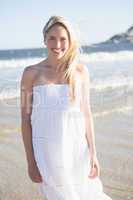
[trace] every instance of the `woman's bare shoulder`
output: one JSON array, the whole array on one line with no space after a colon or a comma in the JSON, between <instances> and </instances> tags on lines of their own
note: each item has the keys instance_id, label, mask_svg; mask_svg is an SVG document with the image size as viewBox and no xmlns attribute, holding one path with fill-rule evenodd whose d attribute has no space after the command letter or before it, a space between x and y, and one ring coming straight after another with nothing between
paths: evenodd
<instances>
[{"instance_id":1,"label":"woman's bare shoulder","mask_svg":"<svg viewBox=\"0 0 133 200\"><path fill-rule=\"evenodd\" d=\"M21 84L25 85L29 85L27 84L32 85L34 81L34 80L37 75L39 71L39 69L40 63L32 65L29 66L26 66L23 71L21 82Z\"/></svg>"},{"instance_id":2,"label":"woman's bare shoulder","mask_svg":"<svg viewBox=\"0 0 133 200\"><path fill-rule=\"evenodd\" d=\"M22 78L23 79L32 79L35 75L37 72L36 66L34 65L29 65L31 66L26 66L23 71Z\"/></svg>"},{"instance_id":3,"label":"woman's bare shoulder","mask_svg":"<svg viewBox=\"0 0 133 200\"><path fill-rule=\"evenodd\" d=\"M35 65L29 65L31 66L26 66L24 69L23 73L26 77L26 75L30 75L31 76L35 74L37 70Z\"/></svg>"},{"instance_id":4,"label":"woman's bare shoulder","mask_svg":"<svg viewBox=\"0 0 133 200\"><path fill-rule=\"evenodd\" d=\"M44 66L46 62L47 61L43 60L38 63L28 66L27 65L24 69L24 73L27 74L33 75L39 71L40 69L40 67L41 69L43 65Z\"/></svg>"}]
</instances>

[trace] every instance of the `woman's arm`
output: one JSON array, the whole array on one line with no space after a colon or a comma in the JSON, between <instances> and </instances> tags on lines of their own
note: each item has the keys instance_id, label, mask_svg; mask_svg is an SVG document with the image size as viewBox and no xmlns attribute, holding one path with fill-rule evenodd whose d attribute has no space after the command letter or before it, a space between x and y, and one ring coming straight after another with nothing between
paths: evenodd
<instances>
[{"instance_id":1,"label":"woman's arm","mask_svg":"<svg viewBox=\"0 0 133 200\"><path fill-rule=\"evenodd\" d=\"M86 66L83 66L83 74L81 83L81 102L80 100L81 110L83 111L85 119L86 131L86 133L85 133L89 149L90 165L91 166L88 178L94 178L100 174L100 168L99 163L97 157L95 141L94 127L93 120L90 103L90 79L88 70Z\"/></svg>"},{"instance_id":2,"label":"woman's arm","mask_svg":"<svg viewBox=\"0 0 133 200\"><path fill-rule=\"evenodd\" d=\"M22 76L21 83L21 123L22 137L24 145L27 160L28 168L28 172L30 177L33 182L41 182L42 180L35 160L33 148L32 141L32 135L31 118L30 120L32 109L32 102L33 96L32 91L33 83L35 72L31 67L27 67L24 71Z\"/></svg>"},{"instance_id":3,"label":"woman's arm","mask_svg":"<svg viewBox=\"0 0 133 200\"><path fill-rule=\"evenodd\" d=\"M90 100L90 78L88 70L86 66L83 66L83 74L81 84L81 109L83 110L85 118L86 130L86 137L90 152L91 156L96 156L96 148L95 141L94 126L92 113L91 109Z\"/></svg>"},{"instance_id":4,"label":"woman's arm","mask_svg":"<svg viewBox=\"0 0 133 200\"><path fill-rule=\"evenodd\" d=\"M26 67L24 71L22 76L21 83L21 126L23 141L25 149L27 161L29 165L33 163L31 162L34 162L34 157L32 143L32 132L30 120L32 105L32 73L30 67Z\"/></svg>"}]
</instances>

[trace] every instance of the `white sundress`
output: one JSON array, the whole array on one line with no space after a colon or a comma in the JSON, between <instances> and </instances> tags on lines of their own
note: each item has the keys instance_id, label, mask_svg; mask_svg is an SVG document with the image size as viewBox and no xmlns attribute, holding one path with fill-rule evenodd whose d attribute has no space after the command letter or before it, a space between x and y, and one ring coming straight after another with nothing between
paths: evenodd
<instances>
[{"instance_id":1,"label":"white sundress","mask_svg":"<svg viewBox=\"0 0 133 200\"><path fill-rule=\"evenodd\" d=\"M69 95L68 93L69 89L69 84L46 84L44 85L38 85L33 87L33 105L31 117L32 133L32 139L35 158L40 172L44 182L38 184L43 197L46 200L110 200L112 199L103 192L103 187L101 181L98 177L91 179L88 177L90 170L89 148L85 136L85 123L83 113L80 111L79 102L78 100L74 105L70 104Z\"/></svg>"}]
</instances>

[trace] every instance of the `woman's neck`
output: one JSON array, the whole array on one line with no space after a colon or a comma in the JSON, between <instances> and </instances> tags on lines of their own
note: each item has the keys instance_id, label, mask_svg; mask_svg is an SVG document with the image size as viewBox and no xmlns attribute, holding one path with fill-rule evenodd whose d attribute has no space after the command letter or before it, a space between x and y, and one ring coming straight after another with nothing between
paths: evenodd
<instances>
[{"instance_id":1,"label":"woman's neck","mask_svg":"<svg viewBox=\"0 0 133 200\"><path fill-rule=\"evenodd\" d=\"M48 66L50 66L50 68L56 71L58 67L58 60L54 60L48 57L46 60Z\"/></svg>"}]
</instances>

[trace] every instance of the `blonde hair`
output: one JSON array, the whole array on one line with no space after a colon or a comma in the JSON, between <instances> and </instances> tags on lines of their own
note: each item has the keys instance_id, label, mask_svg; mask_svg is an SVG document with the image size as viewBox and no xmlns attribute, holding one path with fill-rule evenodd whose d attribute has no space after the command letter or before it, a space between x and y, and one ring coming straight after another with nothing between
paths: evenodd
<instances>
[{"instance_id":1,"label":"blonde hair","mask_svg":"<svg viewBox=\"0 0 133 200\"><path fill-rule=\"evenodd\" d=\"M61 16L51 16L45 26L44 26L43 30L44 42L46 39L47 33L49 32L50 28L51 28L55 25L58 24L64 27L66 30L68 34L69 42L69 47L64 56L60 59L59 60L58 70L60 71L64 70L64 78L68 81L70 88L70 98L71 102L74 102L76 98L75 94L76 80L75 76L77 68L77 64L80 52L79 44L78 43L76 39L76 37L74 33L70 24Z\"/></svg>"}]
</instances>

